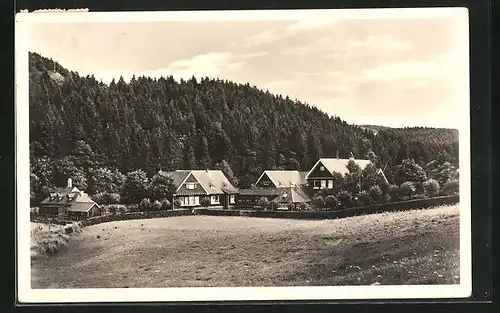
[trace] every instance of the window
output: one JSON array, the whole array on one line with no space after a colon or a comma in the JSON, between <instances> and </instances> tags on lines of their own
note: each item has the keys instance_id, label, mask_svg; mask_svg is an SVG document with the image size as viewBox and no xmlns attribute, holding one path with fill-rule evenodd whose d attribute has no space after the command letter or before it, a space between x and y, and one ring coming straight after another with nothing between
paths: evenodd
<instances>
[{"instance_id":1,"label":"window","mask_svg":"<svg viewBox=\"0 0 500 313\"><path fill-rule=\"evenodd\" d=\"M324 166L320 166L320 171L324 171L325 169L325 167Z\"/></svg>"},{"instance_id":2,"label":"window","mask_svg":"<svg viewBox=\"0 0 500 313\"><path fill-rule=\"evenodd\" d=\"M235 195L230 195L230 203L233 204L235 203Z\"/></svg>"},{"instance_id":3,"label":"window","mask_svg":"<svg viewBox=\"0 0 500 313\"><path fill-rule=\"evenodd\" d=\"M268 181L264 181L261 183L265 186L269 186L270 184L270 182Z\"/></svg>"},{"instance_id":4,"label":"window","mask_svg":"<svg viewBox=\"0 0 500 313\"><path fill-rule=\"evenodd\" d=\"M325 189L326 187L326 185L327 181L325 180L321 180L321 189Z\"/></svg>"},{"instance_id":5,"label":"window","mask_svg":"<svg viewBox=\"0 0 500 313\"><path fill-rule=\"evenodd\" d=\"M320 181L318 180L314 180L313 183L314 184L313 189L319 189L320 187Z\"/></svg>"},{"instance_id":6,"label":"window","mask_svg":"<svg viewBox=\"0 0 500 313\"><path fill-rule=\"evenodd\" d=\"M192 206L199 205L199 197L197 196L188 196L190 197L185 197L185 206Z\"/></svg>"},{"instance_id":7,"label":"window","mask_svg":"<svg viewBox=\"0 0 500 313\"><path fill-rule=\"evenodd\" d=\"M219 204L220 202L219 196L217 195L213 195L215 196L211 196L211 203L214 204Z\"/></svg>"},{"instance_id":8,"label":"window","mask_svg":"<svg viewBox=\"0 0 500 313\"><path fill-rule=\"evenodd\" d=\"M331 189L332 187L333 189L333 180L328 180L327 183L327 188Z\"/></svg>"},{"instance_id":9,"label":"window","mask_svg":"<svg viewBox=\"0 0 500 313\"><path fill-rule=\"evenodd\" d=\"M186 183L186 189L192 190L196 188L196 184L194 183Z\"/></svg>"},{"instance_id":10,"label":"window","mask_svg":"<svg viewBox=\"0 0 500 313\"><path fill-rule=\"evenodd\" d=\"M180 197L179 199L180 201L180 205L183 206L185 205L185 198L184 197Z\"/></svg>"}]
</instances>

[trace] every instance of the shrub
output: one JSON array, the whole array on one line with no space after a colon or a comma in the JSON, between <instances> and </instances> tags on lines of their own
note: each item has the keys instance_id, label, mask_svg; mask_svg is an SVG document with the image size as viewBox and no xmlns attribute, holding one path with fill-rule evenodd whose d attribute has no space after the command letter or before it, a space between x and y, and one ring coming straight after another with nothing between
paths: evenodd
<instances>
[{"instance_id":1,"label":"shrub","mask_svg":"<svg viewBox=\"0 0 500 313\"><path fill-rule=\"evenodd\" d=\"M400 187L400 193L403 198L408 199L410 198L415 194L416 190L414 183L409 181L405 181L407 182L402 183Z\"/></svg>"},{"instance_id":2,"label":"shrub","mask_svg":"<svg viewBox=\"0 0 500 313\"><path fill-rule=\"evenodd\" d=\"M289 203L288 202L287 207L289 211L294 211L295 209L295 205L293 203Z\"/></svg>"},{"instance_id":3,"label":"shrub","mask_svg":"<svg viewBox=\"0 0 500 313\"><path fill-rule=\"evenodd\" d=\"M343 190L344 191L340 191L337 195L337 199L339 200L340 204L340 206L344 208L346 207L350 207L352 204L352 195L350 192Z\"/></svg>"},{"instance_id":4,"label":"shrub","mask_svg":"<svg viewBox=\"0 0 500 313\"><path fill-rule=\"evenodd\" d=\"M168 210L172 208L170 201L166 199L165 199L160 202L161 204L161 209L164 210Z\"/></svg>"},{"instance_id":5,"label":"shrub","mask_svg":"<svg viewBox=\"0 0 500 313\"><path fill-rule=\"evenodd\" d=\"M302 211L310 211L312 209L310 204L306 203L299 203L297 206L297 210Z\"/></svg>"},{"instance_id":6,"label":"shrub","mask_svg":"<svg viewBox=\"0 0 500 313\"><path fill-rule=\"evenodd\" d=\"M382 203L383 201L383 192L381 188L377 185L375 185L371 187L370 188L368 191L371 203Z\"/></svg>"},{"instance_id":7,"label":"shrub","mask_svg":"<svg viewBox=\"0 0 500 313\"><path fill-rule=\"evenodd\" d=\"M369 192L365 190L363 191L361 191L357 196L357 203L360 205L367 205L371 203L370 196Z\"/></svg>"},{"instance_id":8,"label":"shrub","mask_svg":"<svg viewBox=\"0 0 500 313\"><path fill-rule=\"evenodd\" d=\"M393 184L388 187L387 192L388 195L390 200L393 201L397 201L401 200L401 190L398 186Z\"/></svg>"},{"instance_id":9,"label":"shrub","mask_svg":"<svg viewBox=\"0 0 500 313\"><path fill-rule=\"evenodd\" d=\"M206 207L204 208L208 208L208 207L211 203L210 199L208 197L204 197L202 198L201 198L199 202L201 206Z\"/></svg>"},{"instance_id":10,"label":"shrub","mask_svg":"<svg viewBox=\"0 0 500 313\"><path fill-rule=\"evenodd\" d=\"M336 196L330 195L324 199L324 203L327 208L333 210L338 209L339 205L340 205L339 200L335 197Z\"/></svg>"},{"instance_id":11,"label":"shrub","mask_svg":"<svg viewBox=\"0 0 500 313\"><path fill-rule=\"evenodd\" d=\"M425 193L428 197L434 197L438 195L440 191L440 185L438 181L434 179L430 179L426 181L425 181L423 185Z\"/></svg>"},{"instance_id":12,"label":"shrub","mask_svg":"<svg viewBox=\"0 0 500 313\"><path fill-rule=\"evenodd\" d=\"M151 208L152 207L151 202L149 198L145 198L140 201L139 208L142 211L149 211Z\"/></svg>"},{"instance_id":13,"label":"shrub","mask_svg":"<svg viewBox=\"0 0 500 313\"><path fill-rule=\"evenodd\" d=\"M445 195L449 195L458 194L459 192L459 181L457 180L450 180L443 185L443 192Z\"/></svg>"},{"instance_id":14,"label":"shrub","mask_svg":"<svg viewBox=\"0 0 500 313\"><path fill-rule=\"evenodd\" d=\"M324 207L325 207L325 203L324 199L321 195L317 195L312 199L312 203L316 208L320 209Z\"/></svg>"},{"instance_id":15,"label":"shrub","mask_svg":"<svg viewBox=\"0 0 500 313\"><path fill-rule=\"evenodd\" d=\"M267 208L269 204L269 199L268 201L267 197L262 197L260 198L259 198L256 204L258 204L256 205L263 208Z\"/></svg>"},{"instance_id":16,"label":"shrub","mask_svg":"<svg viewBox=\"0 0 500 313\"><path fill-rule=\"evenodd\" d=\"M162 208L162 204L159 202L161 201L155 200L152 205L152 210L155 211L160 211Z\"/></svg>"}]
</instances>

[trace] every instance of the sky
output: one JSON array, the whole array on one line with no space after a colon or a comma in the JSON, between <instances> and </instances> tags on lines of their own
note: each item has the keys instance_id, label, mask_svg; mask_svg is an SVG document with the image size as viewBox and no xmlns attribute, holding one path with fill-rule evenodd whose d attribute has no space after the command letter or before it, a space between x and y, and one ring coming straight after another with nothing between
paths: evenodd
<instances>
[{"instance_id":1,"label":"sky","mask_svg":"<svg viewBox=\"0 0 500 313\"><path fill-rule=\"evenodd\" d=\"M128 80L132 75L157 77L173 75L177 79L195 77L219 78L254 85L261 89L302 101L318 108L331 115L338 116L349 123L382 125L395 127L422 126L459 128L464 118L462 107L468 107L468 52L467 15L459 10L440 15L399 16L383 17L354 17L337 11L332 15L278 16L274 18L224 18L219 15L217 19L187 19L139 21L106 20L66 22L38 22L29 24L27 36L29 50L53 59L66 68L82 75L92 75L106 83L121 76Z\"/></svg>"}]
</instances>

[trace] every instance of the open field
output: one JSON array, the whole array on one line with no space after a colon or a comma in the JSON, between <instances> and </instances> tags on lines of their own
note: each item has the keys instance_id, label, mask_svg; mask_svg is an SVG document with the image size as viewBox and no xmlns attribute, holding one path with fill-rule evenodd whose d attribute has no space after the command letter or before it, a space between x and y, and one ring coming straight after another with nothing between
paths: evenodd
<instances>
[{"instance_id":1,"label":"open field","mask_svg":"<svg viewBox=\"0 0 500 313\"><path fill-rule=\"evenodd\" d=\"M32 288L68 288L214 286L350 285L389 284L442 284L459 283L459 205L423 210L377 214L333 220L318 221L237 217L189 216L142 220L119 221L91 226L83 229L81 233L71 236L70 245L56 255L32 260Z\"/></svg>"}]
</instances>

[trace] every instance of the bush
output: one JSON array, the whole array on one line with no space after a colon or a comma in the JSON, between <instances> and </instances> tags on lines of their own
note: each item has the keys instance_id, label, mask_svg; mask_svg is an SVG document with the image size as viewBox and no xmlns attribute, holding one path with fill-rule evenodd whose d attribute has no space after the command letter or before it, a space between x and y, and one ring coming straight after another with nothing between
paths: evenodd
<instances>
[{"instance_id":1,"label":"bush","mask_svg":"<svg viewBox=\"0 0 500 313\"><path fill-rule=\"evenodd\" d=\"M375 185L369 188L368 192L370 198L370 202L373 203L382 203L383 201L383 192L381 188L377 185Z\"/></svg>"},{"instance_id":2,"label":"bush","mask_svg":"<svg viewBox=\"0 0 500 313\"><path fill-rule=\"evenodd\" d=\"M306 203L299 203L297 206L297 210L302 211L310 211L312 208L310 204Z\"/></svg>"},{"instance_id":3,"label":"bush","mask_svg":"<svg viewBox=\"0 0 500 313\"><path fill-rule=\"evenodd\" d=\"M289 211L294 211L295 209L295 205L293 203L289 203L288 202L287 207Z\"/></svg>"},{"instance_id":4,"label":"bush","mask_svg":"<svg viewBox=\"0 0 500 313\"><path fill-rule=\"evenodd\" d=\"M170 210L172 207L170 201L166 199L165 199L160 202L161 204L161 210Z\"/></svg>"},{"instance_id":5,"label":"bush","mask_svg":"<svg viewBox=\"0 0 500 313\"><path fill-rule=\"evenodd\" d=\"M317 194L312 200L312 203L316 208L320 209L325 207L325 203L324 199L321 195Z\"/></svg>"},{"instance_id":6,"label":"bush","mask_svg":"<svg viewBox=\"0 0 500 313\"><path fill-rule=\"evenodd\" d=\"M349 207L352 205L352 195L350 192L343 190L344 191L340 191L337 195L337 198L340 204L340 206L344 208Z\"/></svg>"},{"instance_id":7,"label":"bush","mask_svg":"<svg viewBox=\"0 0 500 313\"><path fill-rule=\"evenodd\" d=\"M413 182L405 181L407 182L403 182L400 187L400 193L403 198L408 199L412 197L415 194L416 190L415 186Z\"/></svg>"},{"instance_id":8,"label":"bush","mask_svg":"<svg viewBox=\"0 0 500 313\"><path fill-rule=\"evenodd\" d=\"M434 197L438 195L440 191L440 185L438 181L434 179L429 179L423 183L424 190L426 195L429 197Z\"/></svg>"},{"instance_id":9,"label":"bush","mask_svg":"<svg viewBox=\"0 0 500 313\"><path fill-rule=\"evenodd\" d=\"M211 202L209 198L208 197L204 197L200 199L199 204L203 207L208 208L209 205L210 207Z\"/></svg>"},{"instance_id":10,"label":"bush","mask_svg":"<svg viewBox=\"0 0 500 313\"><path fill-rule=\"evenodd\" d=\"M368 191L364 190L365 191L361 191L357 196L357 203L360 205L367 205L371 203L370 195Z\"/></svg>"},{"instance_id":11,"label":"bush","mask_svg":"<svg viewBox=\"0 0 500 313\"><path fill-rule=\"evenodd\" d=\"M397 201L401 200L401 188L396 185L390 185L387 190L387 193L389 197L390 201Z\"/></svg>"},{"instance_id":12,"label":"bush","mask_svg":"<svg viewBox=\"0 0 500 313\"><path fill-rule=\"evenodd\" d=\"M340 204L338 199L334 196L333 195L329 195L324 199L324 203L327 208L333 210L338 209Z\"/></svg>"},{"instance_id":13,"label":"bush","mask_svg":"<svg viewBox=\"0 0 500 313\"><path fill-rule=\"evenodd\" d=\"M142 211L147 211L151 210L152 206L151 202L149 198L145 198L140 201L139 208Z\"/></svg>"},{"instance_id":14,"label":"bush","mask_svg":"<svg viewBox=\"0 0 500 313\"><path fill-rule=\"evenodd\" d=\"M459 181L457 180L451 180L443 184L443 193L446 195L451 195L458 194L459 192Z\"/></svg>"},{"instance_id":15,"label":"bush","mask_svg":"<svg viewBox=\"0 0 500 313\"><path fill-rule=\"evenodd\" d=\"M162 204L159 202L161 201L155 200L152 205L152 210L155 211L160 211L162 208Z\"/></svg>"}]
</instances>

